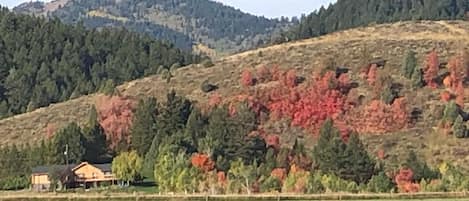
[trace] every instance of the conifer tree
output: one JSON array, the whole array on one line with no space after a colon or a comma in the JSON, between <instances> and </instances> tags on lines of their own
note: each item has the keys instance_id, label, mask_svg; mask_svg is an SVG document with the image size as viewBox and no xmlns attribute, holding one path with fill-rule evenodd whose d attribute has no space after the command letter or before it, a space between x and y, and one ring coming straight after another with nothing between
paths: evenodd
<instances>
[{"instance_id":1,"label":"conifer tree","mask_svg":"<svg viewBox=\"0 0 469 201\"><path fill-rule=\"evenodd\" d=\"M352 180L359 184L362 183L366 183L374 175L374 171L375 163L370 157L367 152L365 147L359 138L358 134L352 133L350 136L345 153L347 156L346 160L349 165L344 166L345 172L346 172L342 178L349 180Z\"/></svg>"},{"instance_id":2,"label":"conifer tree","mask_svg":"<svg viewBox=\"0 0 469 201\"><path fill-rule=\"evenodd\" d=\"M412 75L411 79L412 83L412 86L417 89L420 88L422 88L424 85L423 77L423 73L421 69L420 68L416 68Z\"/></svg>"},{"instance_id":3,"label":"conifer tree","mask_svg":"<svg viewBox=\"0 0 469 201\"><path fill-rule=\"evenodd\" d=\"M403 63L402 72L403 76L409 79L411 79L413 76L414 72L416 72L417 62L416 54L414 51L410 50L407 53Z\"/></svg>"},{"instance_id":4,"label":"conifer tree","mask_svg":"<svg viewBox=\"0 0 469 201\"><path fill-rule=\"evenodd\" d=\"M150 148L153 139L156 133L157 104L156 99L150 98L146 100L140 100L134 115L131 130L130 128L131 136L131 146L141 157L145 156L145 155Z\"/></svg>"},{"instance_id":5,"label":"conifer tree","mask_svg":"<svg viewBox=\"0 0 469 201\"><path fill-rule=\"evenodd\" d=\"M59 131L54 135L52 147L53 152L52 161L49 161L53 164L57 164L76 163L81 162L85 153L84 142L83 135L80 127L75 123L71 123Z\"/></svg>"},{"instance_id":6,"label":"conifer tree","mask_svg":"<svg viewBox=\"0 0 469 201\"><path fill-rule=\"evenodd\" d=\"M108 148L106 140L106 136L104 130L99 123L97 117L98 119L96 108L92 107L90 111L88 122L86 126L83 130L83 136L84 140L83 144L85 151L83 158L83 160L92 163L101 163L106 162L107 147Z\"/></svg>"},{"instance_id":7,"label":"conifer tree","mask_svg":"<svg viewBox=\"0 0 469 201\"><path fill-rule=\"evenodd\" d=\"M452 127L453 135L457 137L458 138L463 138L468 137L467 134L467 128L464 123L462 116L458 115L458 116L454 122Z\"/></svg>"},{"instance_id":8,"label":"conifer tree","mask_svg":"<svg viewBox=\"0 0 469 201\"><path fill-rule=\"evenodd\" d=\"M364 146L361 142L357 134L353 134L351 135L348 143L345 143L341 137L338 129L333 126L332 120L328 119L321 128L318 143L313 150L313 157L317 165L322 172L328 174L334 174L343 179L352 180L358 183L365 183L373 176L375 163L368 154Z\"/></svg>"}]
</instances>

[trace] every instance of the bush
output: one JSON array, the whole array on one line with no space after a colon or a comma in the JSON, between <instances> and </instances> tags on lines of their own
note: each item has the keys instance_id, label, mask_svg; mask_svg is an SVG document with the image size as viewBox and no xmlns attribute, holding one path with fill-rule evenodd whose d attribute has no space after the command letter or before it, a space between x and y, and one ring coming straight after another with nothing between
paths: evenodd
<instances>
[{"instance_id":1,"label":"bush","mask_svg":"<svg viewBox=\"0 0 469 201\"><path fill-rule=\"evenodd\" d=\"M391 192L394 188L395 187L391 180L384 172L380 172L378 175L374 175L370 180L367 185L367 190L368 192L377 193L387 193Z\"/></svg>"},{"instance_id":2,"label":"bush","mask_svg":"<svg viewBox=\"0 0 469 201\"><path fill-rule=\"evenodd\" d=\"M207 68L215 66L214 65L214 64L211 59L207 59L203 61L202 64L203 66Z\"/></svg>"},{"instance_id":3,"label":"bush","mask_svg":"<svg viewBox=\"0 0 469 201\"><path fill-rule=\"evenodd\" d=\"M458 138L463 138L468 137L467 134L467 129L465 125L464 124L463 118L460 116L458 116L455 121L452 128L453 134L455 136Z\"/></svg>"},{"instance_id":4,"label":"bush","mask_svg":"<svg viewBox=\"0 0 469 201\"><path fill-rule=\"evenodd\" d=\"M311 174L307 184L307 193L312 194L318 194L323 193L325 192L325 188L321 182L322 177L320 172L318 172L314 174Z\"/></svg>"},{"instance_id":5,"label":"bush","mask_svg":"<svg viewBox=\"0 0 469 201\"><path fill-rule=\"evenodd\" d=\"M201 86L201 90L205 93L211 92L217 90L218 88L218 86L211 84L207 81L204 81Z\"/></svg>"},{"instance_id":6,"label":"bush","mask_svg":"<svg viewBox=\"0 0 469 201\"><path fill-rule=\"evenodd\" d=\"M359 191L359 187L355 182L342 179L334 175L323 175L321 179L322 184L325 188L327 192L347 192L356 193Z\"/></svg>"},{"instance_id":7,"label":"bush","mask_svg":"<svg viewBox=\"0 0 469 201\"><path fill-rule=\"evenodd\" d=\"M281 181L277 178L272 176L268 176L264 181L261 181L260 187L260 191L264 193L275 192L280 192L281 190Z\"/></svg>"}]
</instances>

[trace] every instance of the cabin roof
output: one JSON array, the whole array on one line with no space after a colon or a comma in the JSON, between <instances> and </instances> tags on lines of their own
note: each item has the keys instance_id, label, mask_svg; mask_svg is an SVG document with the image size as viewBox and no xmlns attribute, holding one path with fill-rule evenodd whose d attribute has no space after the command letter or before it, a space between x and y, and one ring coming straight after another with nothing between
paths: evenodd
<instances>
[{"instance_id":1,"label":"cabin roof","mask_svg":"<svg viewBox=\"0 0 469 201\"><path fill-rule=\"evenodd\" d=\"M112 170L112 164L109 163L105 164L90 164L86 162L84 162L79 164L62 165L39 166L32 168L32 173L35 174L47 174L52 170L54 169L60 171L64 171L68 168L67 167L72 170L75 170L83 166L88 164L97 168L104 172L111 172Z\"/></svg>"},{"instance_id":2,"label":"cabin roof","mask_svg":"<svg viewBox=\"0 0 469 201\"><path fill-rule=\"evenodd\" d=\"M83 162L79 164L74 166L72 170L74 171L86 165L90 165L99 169L104 172L110 172L112 169L112 164L109 163L105 164L91 164L87 162Z\"/></svg>"},{"instance_id":3,"label":"cabin roof","mask_svg":"<svg viewBox=\"0 0 469 201\"><path fill-rule=\"evenodd\" d=\"M59 171L63 171L67 169L67 167L71 169L72 168L76 166L75 164L71 164L69 165L57 165L43 166L39 166L32 168L32 173L35 174L48 174L51 170L55 170L54 169Z\"/></svg>"}]
</instances>

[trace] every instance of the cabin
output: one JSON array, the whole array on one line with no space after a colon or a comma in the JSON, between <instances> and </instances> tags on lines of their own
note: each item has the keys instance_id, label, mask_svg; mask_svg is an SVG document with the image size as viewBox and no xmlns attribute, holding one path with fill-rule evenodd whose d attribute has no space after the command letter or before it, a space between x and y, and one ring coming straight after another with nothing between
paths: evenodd
<instances>
[{"instance_id":1,"label":"cabin","mask_svg":"<svg viewBox=\"0 0 469 201\"><path fill-rule=\"evenodd\" d=\"M79 164L65 165L42 166L36 167L32 169L31 184L32 190L37 191L46 191L50 190L52 181L51 183L50 175L53 174L58 178L58 184L59 188L68 188L83 187L85 188L96 187L104 185L113 185L117 180L112 172L111 164L91 164L87 162L84 162Z\"/></svg>"},{"instance_id":2,"label":"cabin","mask_svg":"<svg viewBox=\"0 0 469 201\"><path fill-rule=\"evenodd\" d=\"M71 187L74 183L74 176L71 170L74 165L54 165L52 166L39 166L32 169L31 186L32 190L39 191L48 191L51 187L51 179L48 177L52 174L56 175L58 181L57 182L59 186L64 188Z\"/></svg>"},{"instance_id":3,"label":"cabin","mask_svg":"<svg viewBox=\"0 0 469 201\"><path fill-rule=\"evenodd\" d=\"M111 164L91 164L84 162L71 169L75 176L75 181L77 185L87 188L91 186L95 187L100 186L103 184L113 184L117 180L112 173L112 168Z\"/></svg>"}]
</instances>

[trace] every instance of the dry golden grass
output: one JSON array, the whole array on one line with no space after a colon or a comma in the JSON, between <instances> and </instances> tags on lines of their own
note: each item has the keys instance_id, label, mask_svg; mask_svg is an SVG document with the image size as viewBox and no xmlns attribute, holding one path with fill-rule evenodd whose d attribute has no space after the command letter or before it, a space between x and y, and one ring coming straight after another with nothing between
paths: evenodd
<instances>
[{"instance_id":1,"label":"dry golden grass","mask_svg":"<svg viewBox=\"0 0 469 201\"><path fill-rule=\"evenodd\" d=\"M105 18L122 22L126 22L130 20L129 19L124 17L116 16L101 10L92 10L88 12L87 15L91 17L100 17Z\"/></svg>"},{"instance_id":2,"label":"dry golden grass","mask_svg":"<svg viewBox=\"0 0 469 201\"><path fill-rule=\"evenodd\" d=\"M153 96L162 101L167 92L173 89L178 93L198 102L206 102L210 94L203 93L200 89L201 83L206 80L219 86L218 93L225 97L239 93L243 90L239 83L239 76L242 69L247 68L253 69L260 66L269 66L277 65L283 68L289 68L296 69L299 74L308 77L315 68L319 66L328 58L334 60L338 66L349 67L353 73L357 73L359 66L364 60L380 56L388 61L385 69L380 73L389 73L397 80L406 86L410 84L407 80L400 78L399 71L404 53L409 49L415 50L420 58L436 47L443 61L460 49L469 47L469 22L456 21L452 22L425 22L405 22L354 29L335 33L317 38L283 44L246 52L222 58L215 62L215 66L206 68L201 65L191 65L171 72L174 76L168 83L159 76L152 76L126 83L118 87L121 94L134 97ZM418 123L414 128L397 133L392 133L380 136L364 135L364 139L372 153L383 148L392 157L398 160L410 149L414 149L424 156L428 156L428 161L436 164L444 160L449 160L464 166L469 166L469 157L464 157L464 153L469 154L469 140L454 140L452 136L439 136L435 133L433 127L437 124L433 114L428 114L428 118ZM0 121L0 135L2 139L0 145L15 143L36 142L45 137L45 129L48 124L53 124L57 127L61 127L72 121L83 123L86 118L89 109L98 95L94 94L66 102L57 104L28 113L5 119ZM407 89L403 91L411 104L418 105L431 112L430 108L442 105L439 99L439 91L424 89L417 91ZM367 87L360 87L360 91L365 94L369 93Z\"/></svg>"}]
</instances>

